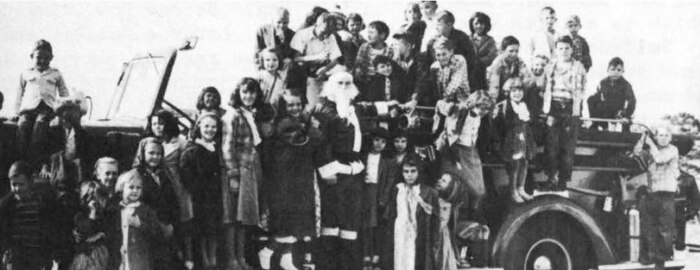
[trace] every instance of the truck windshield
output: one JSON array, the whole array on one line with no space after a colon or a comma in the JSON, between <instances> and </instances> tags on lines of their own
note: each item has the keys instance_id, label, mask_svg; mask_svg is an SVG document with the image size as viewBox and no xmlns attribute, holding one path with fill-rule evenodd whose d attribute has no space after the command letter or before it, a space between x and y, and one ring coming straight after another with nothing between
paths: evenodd
<instances>
[{"instance_id":1,"label":"truck windshield","mask_svg":"<svg viewBox=\"0 0 700 270\"><path fill-rule=\"evenodd\" d=\"M149 56L132 60L126 68L124 77L119 85L114 97L110 112L111 118L133 118L142 119L146 117L153 105L157 90L165 64L165 58L161 56Z\"/></svg>"}]
</instances>

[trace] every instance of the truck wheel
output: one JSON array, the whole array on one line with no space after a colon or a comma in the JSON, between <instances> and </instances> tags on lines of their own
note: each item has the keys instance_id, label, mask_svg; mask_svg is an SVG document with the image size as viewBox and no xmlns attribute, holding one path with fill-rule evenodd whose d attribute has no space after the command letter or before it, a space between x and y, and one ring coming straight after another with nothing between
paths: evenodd
<instances>
[{"instance_id":1,"label":"truck wheel","mask_svg":"<svg viewBox=\"0 0 700 270\"><path fill-rule=\"evenodd\" d=\"M597 264L592 246L585 233L579 225L564 214L558 213L541 213L533 217L521 227L506 248L506 261L504 266L505 270L532 270L536 269L541 270L547 269L568 270L586 269L595 268Z\"/></svg>"}]
</instances>

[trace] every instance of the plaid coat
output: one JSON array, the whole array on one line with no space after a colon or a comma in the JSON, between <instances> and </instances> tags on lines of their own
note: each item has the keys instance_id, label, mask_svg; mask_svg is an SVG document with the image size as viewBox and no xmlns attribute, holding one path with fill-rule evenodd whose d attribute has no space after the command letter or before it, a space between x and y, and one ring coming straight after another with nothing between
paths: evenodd
<instances>
[{"instance_id":1,"label":"plaid coat","mask_svg":"<svg viewBox=\"0 0 700 270\"><path fill-rule=\"evenodd\" d=\"M252 127L257 129L258 125L251 127L244 116L241 108L230 108L223 117L223 138L222 147L226 176L222 182L224 209L223 219L224 223L240 222L244 225L258 225L260 221L259 200L259 192L263 178L260 158L260 154L253 142L253 138ZM230 181L236 181L239 185L238 193L234 193L230 186Z\"/></svg>"}]
</instances>

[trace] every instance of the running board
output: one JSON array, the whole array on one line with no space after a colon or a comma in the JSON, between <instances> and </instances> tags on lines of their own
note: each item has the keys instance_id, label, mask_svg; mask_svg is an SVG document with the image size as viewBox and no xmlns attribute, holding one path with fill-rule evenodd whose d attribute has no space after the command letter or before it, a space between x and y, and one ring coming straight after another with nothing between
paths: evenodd
<instances>
[{"instance_id":1,"label":"running board","mask_svg":"<svg viewBox=\"0 0 700 270\"><path fill-rule=\"evenodd\" d=\"M599 266L598 270L648 270L646 269L653 270L655 264L643 265L637 262L625 262L617 264L609 265L603 265ZM675 261L669 261L665 263L665 269L685 269L685 261L681 260L677 260Z\"/></svg>"}]
</instances>

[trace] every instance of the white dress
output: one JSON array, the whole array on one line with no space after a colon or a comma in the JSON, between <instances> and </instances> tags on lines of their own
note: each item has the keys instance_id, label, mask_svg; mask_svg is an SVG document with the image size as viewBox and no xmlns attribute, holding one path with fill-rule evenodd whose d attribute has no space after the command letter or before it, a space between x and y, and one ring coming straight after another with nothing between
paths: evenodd
<instances>
[{"instance_id":1,"label":"white dress","mask_svg":"<svg viewBox=\"0 0 700 270\"><path fill-rule=\"evenodd\" d=\"M415 261L417 229L416 215L418 204L418 198L420 195L420 185L415 185L409 188L404 182L397 185L398 190L396 200L397 214L394 226L394 269L401 269L410 270L415 269Z\"/></svg>"}]
</instances>

